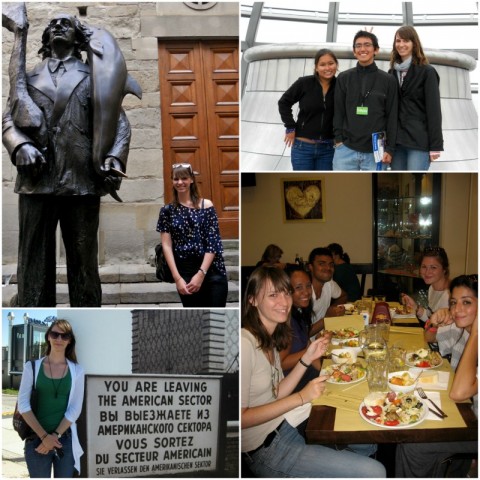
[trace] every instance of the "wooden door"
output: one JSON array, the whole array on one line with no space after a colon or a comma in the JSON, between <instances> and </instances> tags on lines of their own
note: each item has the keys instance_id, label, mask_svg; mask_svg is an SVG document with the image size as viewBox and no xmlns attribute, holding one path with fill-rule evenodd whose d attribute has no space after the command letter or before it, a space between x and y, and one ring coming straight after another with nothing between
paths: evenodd
<instances>
[{"instance_id":1,"label":"wooden door","mask_svg":"<svg viewBox=\"0 0 480 480\"><path fill-rule=\"evenodd\" d=\"M175 163L190 163L194 169L202 196L212 200L218 215L222 239L238 239L239 205L239 76L238 42L229 40L217 41L177 41L159 42L159 64L164 171L165 203L172 201L171 165Z\"/></svg>"}]
</instances>

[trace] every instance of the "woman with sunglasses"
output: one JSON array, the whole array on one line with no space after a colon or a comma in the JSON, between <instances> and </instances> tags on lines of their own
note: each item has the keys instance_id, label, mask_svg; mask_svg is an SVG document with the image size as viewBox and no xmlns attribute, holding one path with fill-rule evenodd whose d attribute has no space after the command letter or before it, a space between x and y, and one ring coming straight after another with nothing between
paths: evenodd
<instances>
[{"instance_id":1,"label":"woman with sunglasses","mask_svg":"<svg viewBox=\"0 0 480 480\"><path fill-rule=\"evenodd\" d=\"M441 247L427 247L422 254L419 271L422 278L429 287L428 292L428 305L423 306L408 295L401 293L401 302L415 312L417 317L421 322L425 322L430 318L433 313L442 308L447 308L449 305L449 286L450 282L449 277L449 261L445 250Z\"/></svg>"},{"instance_id":2,"label":"woman with sunglasses","mask_svg":"<svg viewBox=\"0 0 480 480\"><path fill-rule=\"evenodd\" d=\"M289 318L292 301L290 280L283 270L271 267L259 267L253 272L248 280L243 308L243 327L241 331L241 395L242 461L256 477L350 477L354 476L374 478L387 476L384 467L378 462L367 456L375 452L371 445L353 446L341 451L322 445L307 444L301 433L310 414L312 400L321 396L328 376L318 376L296 393L292 393L308 367L325 353L329 342L328 338L322 337L311 343L287 376L282 373L279 351L287 347L291 333ZM354 449L366 455L354 453Z\"/></svg>"},{"instance_id":3,"label":"woman with sunglasses","mask_svg":"<svg viewBox=\"0 0 480 480\"><path fill-rule=\"evenodd\" d=\"M31 362L25 364L18 397L18 409L33 432L25 441L25 456L30 478L50 478L52 466L55 478L72 478L76 469L80 474L80 458L83 453L77 434L76 422L82 409L84 390L84 370L77 362L75 348L76 340L71 326L65 319L52 322L45 335L47 346L45 357L35 361L35 380L33 374ZM37 393L37 400L34 412L30 401L33 382Z\"/></svg>"},{"instance_id":4,"label":"woman with sunglasses","mask_svg":"<svg viewBox=\"0 0 480 480\"><path fill-rule=\"evenodd\" d=\"M161 240L165 257L174 279L183 307L225 307L228 293L228 285L226 271L223 256L223 249L216 212L212 202L200 196L192 166L186 163L172 165L173 202L161 208L157 227L157 231L161 233Z\"/></svg>"}]
</instances>

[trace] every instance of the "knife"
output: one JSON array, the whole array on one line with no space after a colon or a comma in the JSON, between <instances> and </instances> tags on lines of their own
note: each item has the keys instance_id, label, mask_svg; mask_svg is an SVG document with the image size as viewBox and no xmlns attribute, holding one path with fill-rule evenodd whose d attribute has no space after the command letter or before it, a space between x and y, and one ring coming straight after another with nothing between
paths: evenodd
<instances>
[{"instance_id":1,"label":"knife","mask_svg":"<svg viewBox=\"0 0 480 480\"><path fill-rule=\"evenodd\" d=\"M434 410L430 408L429 407L429 411L438 417L443 420L445 417L441 415Z\"/></svg>"}]
</instances>

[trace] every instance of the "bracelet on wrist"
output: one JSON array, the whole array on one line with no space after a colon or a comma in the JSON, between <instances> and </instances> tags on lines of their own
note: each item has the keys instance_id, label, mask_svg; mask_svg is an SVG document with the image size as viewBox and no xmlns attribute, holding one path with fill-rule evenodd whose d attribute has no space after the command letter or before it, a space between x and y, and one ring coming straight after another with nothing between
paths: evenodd
<instances>
[{"instance_id":1,"label":"bracelet on wrist","mask_svg":"<svg viewBox=\"0 0 480 480\"><path fill-rule=\"evenodd\" d=\"M43 440L50 434L46 433L40 438L41 442L43 442Z\"/></svg>"},{"instance_id":2,"label":"bracelet on wrist","mask_svg":"<svg viewBox=\"0 0 480 480\"><path fill-rule=\"evenodd\" d=\"M303 406L304 405L304 401L302 396L300 392L297 392L299 395L301 399L301 403L302 401L301 405Z\"/></svg>"},{"instance_id":3,"label":"bracelet on wrist","mask_svg":"<svg viewBox=\"0 0 480 480\"><path fill-rule=\"evenodd\" d=\"M299 363L305 367L306 368L307 368L310 366L301 359L303 358L300 358Z\"/></svg>"},{"instance_id":4,"label":"bracelet on wrist","mask_svg":"<svg viewBox=\"0 0 480 480\"><path fill-rule=\"evenodd\" d=\"M433 332L434 333L438 331L437 325L433 325L430 319L428 320L427 320L424 327L425 331Z\"/></svg>"},{"instance_id":5,"label":"bracelet on wrist","mask_svg":"<svg viewBox=\"0 0 480 480\"><path fill-rule=\"evenodd\" d=\"M296 129L294 128L286 128L285 132L286 134L293 133L294 133Z\"/></svg>"}]
</instances>

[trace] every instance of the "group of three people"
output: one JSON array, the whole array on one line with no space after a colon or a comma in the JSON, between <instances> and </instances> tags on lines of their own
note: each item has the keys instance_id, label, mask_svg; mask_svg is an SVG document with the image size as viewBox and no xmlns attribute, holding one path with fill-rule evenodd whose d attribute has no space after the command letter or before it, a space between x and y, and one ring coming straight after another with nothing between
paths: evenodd
<instances>
[{"instance_id":1,"label":"group of three people","mask_svg":"<svg viewBox=\"0 0 480 480\"><path fill-rule=\"evenodd\" d=\"M431 161L438 159L443 148L442 122L439 87L439 77L435 69L429 65L416 30L410 26L402 26L395 34L389 73L380 70L374 61L379 49L378 39L373 33L362 30L355 35L353 43L353 53L359 62L355 67L339 74L337 79L338 60L335 53L327 49L320 49L315 56L314 75L298 78L282 96L278 103L281 117L286 129L285 144L291 147L291 161L294 170L380 170L390 168L394 170L428 170ZM383 136L384 145L375 159L373 133ZM299 102L298 119L294 118L291 107Z\"/></svg>"},{"instance_id":2,"label":"group of three people","mask_svg":"<svg viewBox=\"0 0 480 480\"><path fill-rule=\"evenodd\" d=\"M306 272L298 270L291 273L290 279L282 269L262 266L255 270L248 281L243 309L241 340L242 363L241 384L242 460L255 476L264 477L290 476L295 477L350 477L354 476L385 477L384 465L370 457L376 452L376 445L323 445L307 444L304 437L305 427L311 408L311 401L324 393L327 376L319 375L320 359L328 349L329 337L325 335L310 341L311 330L306 326L311 320L311 282ZM476 415L478 386L476 371L478 347L478 277L462 275L451 282L448 315L449 320L436 320L434 315L431 320L435 326L427 325L425 340L432 328L438 328L437 338L445 354L457 351L458 364L452 365L455 371L450 397L456 402L474 398L474 411ZM397 477L442 476L446 468L444 460L457 452L477 452L477 442L439 442L424 444L403 444L397 446L395 473ZM466 474L470 465L468 460L455 465L456 473ZM305 342L298 348L300 338Z\"/></svg>"}]
</instances>

